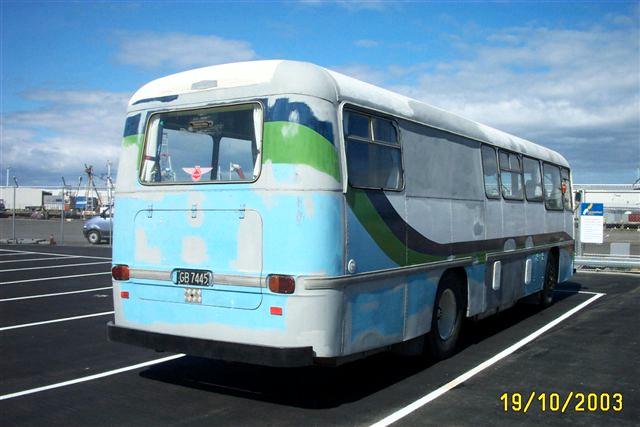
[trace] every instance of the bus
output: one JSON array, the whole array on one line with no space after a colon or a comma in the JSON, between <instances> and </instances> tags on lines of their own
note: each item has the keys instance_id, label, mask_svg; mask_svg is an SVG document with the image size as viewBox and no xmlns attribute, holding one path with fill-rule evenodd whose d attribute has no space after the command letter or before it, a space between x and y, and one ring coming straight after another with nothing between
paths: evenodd
<instances>
[{"instance_id":1,"label":"bus","mask_svg":"<svg viewBox=\"0 0 640 427\"><path fill-rule=\"evenodd\" d=\"M430 354L437 359L453 355L464 318L479 319L506 309L525 297L546 306L552 303L555 286L573 275L573 225L570 166L563 156L544 147L409 98L310 63L270 60L217 65L174 74L151 82L139 89L129 102L116 185L112 272L115 317L108 325L108 339L154 349L251 364L286 367L341 364L383 350Z\"/></svg>"}]
</instances>

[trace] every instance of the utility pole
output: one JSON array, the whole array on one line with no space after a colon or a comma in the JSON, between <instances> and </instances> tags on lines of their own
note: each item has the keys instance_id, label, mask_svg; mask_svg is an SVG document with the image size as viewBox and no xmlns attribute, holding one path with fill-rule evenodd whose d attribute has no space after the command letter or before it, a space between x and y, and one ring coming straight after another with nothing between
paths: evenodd
<instances>
[{"instance_id":1,"label":"utility pole","mask_svg":"<svg viewBox=\"0 0 640 427\"><path fill-rule=\"evenodd\" d=\"M60 213L61 217L60 228L60 244L64 244L64 219L65 209L64 211L65 203L65 193L67 185L65 180L63 176L62 178L62 183L63 183L61 195L62 200L61 201L61 209Z\"/></svg>"},{"instance_id":2,"label":"utility pole","mask_svg":"<svg viewBox=\"0 0 640 427\"><path fill-rule=\"evenodd\" d=\"M17 243L16 236L15 218L16 216L16 190L18 186L18 182L16 177L14 175L13 179L15 184L13 188L13 205L12 226L12 233L13 239L12 239L14 244Z\"/></svg>"},{"instance_id":3,"label":"utility pole","mask_svg":"<svg viewBox=\"0 0 640 427\"><path fill-rule=\"evenodd\" d=\"M113 211L114 207L113 198L113 186L111 174L111 162L109 159L107 162L107 174L106 178L107 186L108 208L109 216L109 247L111 248L113 244Z\"/></svg>"}]
</instances>

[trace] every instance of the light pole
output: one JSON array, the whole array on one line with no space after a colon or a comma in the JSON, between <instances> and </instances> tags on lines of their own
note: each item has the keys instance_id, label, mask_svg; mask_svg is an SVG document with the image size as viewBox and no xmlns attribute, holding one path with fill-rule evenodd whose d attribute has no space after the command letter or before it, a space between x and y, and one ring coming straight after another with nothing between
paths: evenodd
<instances>
[{"instance_id":1,"label":"light pole","mask_svg":"<svg viewBox=\"0 0 640 427\"><path fill-rule=\"evenodd\" d=\"M12 226L12 233L13 239L12 239L14 244L17 243L16 236L15 217L16 219L16 190L18 186L18 182L16 177L14 175L13 180L14 180L13 195L13 205Z\"/></svg>"},{"instance_id":2,"label":"light pole","mask_svg":"<svg viewBox=\"0 0 640 427\"><path fill-rule=\"evenodd\" d=\"M113 212L114 208L113 195L113 184L111 176L111 162L110 159L107 163L107 180L106 178L108 189L108 205L110 230L109 235L109 246L112 247L113 243Z\"/></svg>"},{"instance_id":3,"label":"light pole","mask_svg":"<svg viewBox=\"0 0 640 427\"><path fill-rule=\"evenodd\" d=\"M62 182L63 184L61 194L61 209L60 216L61 214L60 231L60 244L64 244L64 215L65 199L66 183L64 177L62 177Z\"/></svg>"}]
</instances>

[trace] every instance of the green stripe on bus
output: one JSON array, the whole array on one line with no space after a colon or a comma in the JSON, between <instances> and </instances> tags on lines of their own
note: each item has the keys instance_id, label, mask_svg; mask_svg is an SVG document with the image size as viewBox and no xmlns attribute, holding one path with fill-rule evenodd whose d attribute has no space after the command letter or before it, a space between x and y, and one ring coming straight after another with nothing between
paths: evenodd
<instances>
[{"instance_id":1,"label":"green stripe on bus","mask_svg":"<svg viewBox=\"0 0 640 427\"><path fill-rule=\"evenodd\" d=\"M360 190L349 189L347 193L347 201L353 212L368 233L387 256L400 266L407 266L406 257L406 245L397 238L382 219L364 192Z\"/></svg>"},{"instance_id":2,"label":"green stripe on bus","mask_svg":"<svg viewBox=\"0 0 640 427\"><path fill-rule=\"evenodd\" d=\"M141 162L142 150L142 140L143 134L135 134L124 137L122 143L124 148L133 145L137 146L137 157L136 170L138 170Z\"/></svg>"},{"instance_id":3,"label":"green stripe on bus","mask_svg":"<svg viewBox=\"0 0 640 427\"><path fill-rule=\"evenodd\" d=\"M421 253L408 248L389 228L370 201L364 191L350 188L347 194L347 200L350 207L361 224L372 238L388 257L401 266L412 265L443 260L447 257L425 254Z\"/></svg>"},{"instance_id":4,"label":"green stripe on bus","mask_svg":"<svg viewBox=\"0 0 640 427\"><path fill-rule=\"evenodd\" d=\"M340 183L340 171L337 153L333 144L321 135L306 126L291 122L275 121L264 123L264 130L263 163L270 159L272 163L305 164L334 177Z\"/></svg>"},{"instance_id":5,"label":"green stripe on bus","mask_svg":"<svg viewBox=\"0 0 640 427\"><path fill-rule=\"evenodd\" d=\"M141 134L132 134L134 135L130 135L123 138L123 146L136 145L141 141Z\"/></svg>"}]
</instances>

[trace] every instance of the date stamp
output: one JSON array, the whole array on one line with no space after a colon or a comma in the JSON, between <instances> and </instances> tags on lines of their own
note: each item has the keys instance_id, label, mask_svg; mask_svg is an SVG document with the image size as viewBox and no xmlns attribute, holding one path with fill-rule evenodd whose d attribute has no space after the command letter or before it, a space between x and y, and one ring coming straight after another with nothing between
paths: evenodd
<instances>
[{"instance_id":1,"label":"date stamp","mask_svg":"<svg viewBox=\"0 0 640 427\"><path fill-rule=\"evenodd\" d=\"M527 393L514 392L510 393L505 392L499 398L504 412L525 413L532 411L551 412L556 413L579 412L623 412L623 394L618 392L611 393L605 392L569 392L565 394L532 391Z\"/></svg>"}]
</instances>

